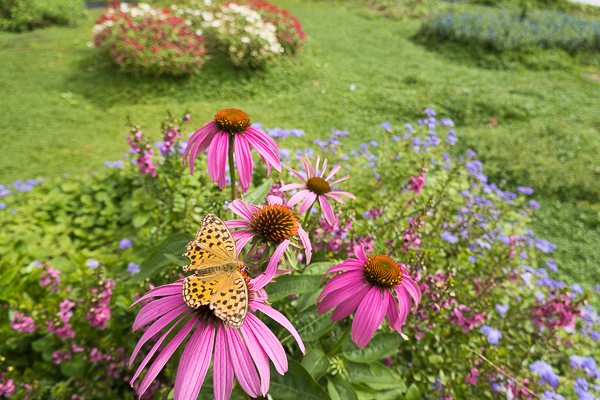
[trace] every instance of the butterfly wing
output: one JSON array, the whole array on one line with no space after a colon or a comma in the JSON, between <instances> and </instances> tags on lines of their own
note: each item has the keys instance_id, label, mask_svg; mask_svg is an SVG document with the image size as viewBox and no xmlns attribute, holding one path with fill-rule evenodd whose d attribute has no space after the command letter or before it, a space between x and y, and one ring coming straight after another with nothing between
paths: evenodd
<instances>
[{"instance_id":1,"label":"butterfly wing","mask_svg":"<svg viewBox=\"0 0 600 400\"><path fill-rule=\"evenodd\" d=\"M184 272L200 270L205 268L223 265L237 260L237 255L235 241L231 233L223 221L213 214L208 214L202 219L200 228L197 233L194 240L189 243L183 256L190 258L190 264L183 267Z\"/></svg>"},{"instance_id":2,"label":"butterfly wing","mask_svg":"<svg viewBox=\"0 0 600 400\"><path fill-rule=\"evenodd\" d=\"M214 314L232 328L239 328L242 324L246 316L248 308L248 289L244 278L238 270L228 272L219 271L213 274L207 275L195 275L185 278L183 286L183 295L185 303L192 308L198 308L203 305L209 305Z\"/></svg>"},{"instance_id":3,"label":"butterfly wing","mask_svg":"<svg viewBox=\"0 0 600 400\"><path fill-rule=\"evenodd\" d=\"M214 312L217 317L223 320L225 324L233 328L239 328L242 324L246 316L248 309L248 288L245 280L238 270L235 270L226 277L219 289L210 302L210 307Z\"/></svg>"}]
</instances>

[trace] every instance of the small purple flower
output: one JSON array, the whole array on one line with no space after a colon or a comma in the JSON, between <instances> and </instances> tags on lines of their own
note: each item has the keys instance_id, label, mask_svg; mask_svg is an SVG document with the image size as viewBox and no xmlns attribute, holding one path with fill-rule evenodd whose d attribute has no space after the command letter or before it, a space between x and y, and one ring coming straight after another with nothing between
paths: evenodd
<instances>
[{"instance_id":1,"label":"small purple flower","mask_svg":"<svg viewBox=\"0 0 600 400\"><path fill-rule=\"evenodd\" d=\"M448 127L454 127L454 122L452 119L448 118L443 118L440 120L440 124L443 126Z\"/></svg>"},{"instance_id":2,"label":"small purple flower","mask_svg":"<svg viewBox=\"0 0 600 400\"><path fill-rule=\"evenodd\" d=\"M499 314L503 317L505 317L506 313L507 312L509 308L509 304L497 304L495 307Z\"/></svg>"},{"instance_id":3,"label":"small purple flower","mask_svg":"<svg viewBox=\"0 0 600 400\"><path fill-rule=\"evenodd\" d=\"M7 207L6 203L2 203L4 202L0 203L0 210L6 209Z\"/></svg>"},{"instance_id":4,"label":"small purple flower","mask_svg":"<svg viewBox=\"0 0 600 400\"><path fill-rule=\"evenodd\" d=\"M546 267L552 271L555 272L559 271L556 263L554 259L552 258L550 258L546 263Z\"/></svg>"},{"instance_id":5,"label":"small purple flower","mask_svg":"<svg viewBox=\"0 0 600 400\"><path fill-rule=\"evenodd\" d=\"M517 189L520 193L527 195L530 195L534 193L534 189L529 187L522 186L518 186Z\"/></svg>"},{"instance_id":6,"label":"small purple flower","mask_svg":"<svg viewBox=\"0 0 600 400\"><path fill-rule=\"evenodd\" d=\"M534 362L529 366L530 370L538 376L538 383L541 385L548 384L554 388L558 387L559 381L559 377L554 371L551 365L541 360L539 360Z\"/></svg>"},{"instance_id":7,"label":"small purple flower","mask_svg":"<svg viewBox=\"0 0 600 400\"><path fill-rule=\"evenodd\" d=\"M452 244L456 244L458 242L459 238L451 233L447 231L444 231L442 234L442 239L447 242Z\"/></svg>"},{"instance_id":8,"label":"small purple flower","mask_svg":"<svg viewBox=\"0 0 600 400\"><path fill-rule=\"evenodd\" d=\"M488 343L495 346L498 345L499 341L502 338L502 334L498 329L485 325L480 328L480 331L485 335L486 335Z\"/></svg>"},{"instance_id":9,"label":"small purple flower","mask_svg":"<svg viewBox=\"0 0 600 400\"><path fill-rule=\"evenodd\" d=\"M550 391L546 390L548 391L543 392L541 397L539 398L542 400L566 400L563 396L557 393Z\"/></svg>"},{"instance_id":10,"label":"small purple flower","mask_svg":"<svg viewBox=\"0 0 600 400\"><path fill-rule=\"evenodd\" d=\"M133 244L131 240L126 238L124 239L122 239L119 243L119 248L120 250L124 250L128 248L132 247Z\"/></svg>"},{"instance_id":11,"label":"small purple flower","mask_svg":"<svg viewBox=\"0 0 600 400\"><path fill-rule=\"evenodd\" d=\"M529 208L534 209L538 209L540 208L540 204L536 201L535 200L531 200L529 203Z\"/></svg>"},{"instance_id":12,"label":"small purple flower","mask_svg":"<svg viewBox=\"0 0 600 400\"><path fill-rule=\"evenodd\" d=\"M380 128L381 128L389 133L393 132L392 131L391 124L389 121L385 121L380 124Z\"/></svg>"},{"instance_id":13,"label":"small purple flower","mask_svg":"<svg viewBox=\"0 0 600 400\"><path fill-rule=\"evenodd\" d=\"M129 273L133 275L138 273L142 270L141 269L140 265L134 262L130 262L128 265L127 269L128 273Z\"/></svg>"},{"instance_id":14,"label":"small purple flower","mask_svg":"<svg viewBox=\"0 0 600 400\"><path fill-rule=\"evenodd\" d=\"M85 265L89 268L94 270L98 268L100 264L99 261L95 260L90 258L90 259L87 260Z\"/></svg>"},{"instance_id":15,"label":"small purple flower","mask_svg":"<svg viewBox=\"0 0 600 400\"><path fill-rule=\"evenodd\" d=\"M540 238L536 238L538 239L535 239L535 245L538 249L544 253L549 253L553 252L556 248L557 247L555 244Z\"/></svg>"}]
</instances>

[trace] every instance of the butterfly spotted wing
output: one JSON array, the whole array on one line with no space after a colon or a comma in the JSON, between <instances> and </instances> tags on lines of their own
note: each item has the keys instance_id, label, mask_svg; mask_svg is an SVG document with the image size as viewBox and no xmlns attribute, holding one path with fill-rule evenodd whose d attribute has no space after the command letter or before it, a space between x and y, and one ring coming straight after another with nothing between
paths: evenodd
<instances>
[{"instance_id":1,"label":"butterfly spotted wing","mask_svg":"<svg viewBox=\"0 0 600 400\"><path fill-rule=\"evenodd\" d=\"M193 275L186 278L183 285L183 295L185 303L190 307L194 308L198 308L203 305L208 305L217 317L224 321L225 324L234 328L239 328L242 324L246 316L248 308L248 290L245 279L240 272L238 266L230 268L228 271L218 271L204 275Z\"/></svg>"},{"instance_id":2,"label":"butterfly spotted wing","mask_svg":"<svg viewBox=\"0 0 600 400\"><path fill-rule=\"evenodd\" d=\"M200 227L194 239L187 245L186 251L182 256L190 258L190 264L183 266L183 272L196 271L212 267L221 266L237 261L237 255L235 241L231 233L223 221L213 214L208 214L202 219Z\"/></svg>"}]
</instances>

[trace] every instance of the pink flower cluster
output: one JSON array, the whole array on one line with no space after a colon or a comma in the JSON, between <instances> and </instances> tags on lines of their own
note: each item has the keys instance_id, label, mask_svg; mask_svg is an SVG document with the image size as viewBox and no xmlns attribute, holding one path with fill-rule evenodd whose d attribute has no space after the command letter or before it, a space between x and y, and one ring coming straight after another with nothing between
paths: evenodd
<instances>
[{"instance_id":1,"label":"pink flower cluster","mask_svg":"<svg viewBox=\"0 0 600 400\"><path fill-rule=\"evenodd\" d=\"M424 226L424 223L425 222L411 218L408 221L409 226L404 230L403 235L403 246L404 252L412 248L416 248L420 247L421 243L421 238L422 236L419 229Z\"/></svg>"},{"instance_id":2,"label":"pink flower cluster","mask_svg":"<svg viewBox=\"0 0 600 400\"><path fill-rule=\"evenodd\" d=\"M171 153L176 139L180 135L179 128L175 126L168 126L165 131L163 139L163 143L160 149L161 155L164 156Z\"/></svg>"},{"instance_id":3,"label":"pink flower cluster","mask_svg":"<svg viewBox=\"0 0 600 400\"><path fill-rule=\"evenodd\" d=\"M580 316L581 312L579 305L573 303L568 294L560 294L554 296L547 301L536 305L532 313L531 319L538 328L547 327L550 331L554 331L557 327L573 327L575 324L575 317Z\"/></svg>"},{"instance_id":4,"label":"pink flower cluster","mask_svg":"<svg viewBox=\"0 0 600 400\"><path fill-rule=\"evenodd\" d=\"M15 387L14 381L11 379L6 379L6 377L4 373L0 373L0 397L3 397L2 396L7 398L11 396L15 393L16 388Z\"/></svg>"},{"instance_id":5,"label":"pink flower cluster","mask_svg":"<svg viewBox=\"0 0 600 400\"><path fill-rule=\"evenodd\" d=\"M334 225L330 225L326 220L322 219L319 222L319 226L314 229L313 236L315 241L314 245L317 251L329 251L335 253L341 251L345 245L347 254L351 254L352 250L352 246L349 246L347 238L348 233L352 230L352 220L341 221L338 219Z\"/></svg>"},{"instance_id":6,"label":"pink flower cluster","mask_svg":"<svg viewBox=\"0 0 600 400\"><path fill-rule=\"evenodd\" d=\"M76 303L67 299L63 299L59 306L60 308L58 314L58 320L54 321L49 321L47 327L48 332L53 333L60 338L67 339L71 339L75 338L76 334L71 326L70 321L73 315L73 311L72 310Z\"/></svg>"},{"instance_id":7,"label":"pink flower cluster","mask_svg":"<svg viewBox=\"0 0 600 400\"><path fill-rule=\"evenodd\" d=\"M44 287L48 285L51 291L57 291L60 284L60 271L48 266L44 266L44 270L40 276L40 286Z\"/></svg>"},{"instance_id":8,"label":"pink flower cluster","mask_svg":"<svg viewBox=\"0 0 600 400\"><path fill-rule=\"evenodd\" d=\"M459 304L457 308L452 311L450 317L450 321L460 327L464 333L469 332L477 327L481 326L485 318L483 314L472 311L471 308L463 304Z\"/></svg>"},{"instance_id":9,"label":"pink flower cluster","mask_svg":"<svg viewBox=\"0 0 600 400\"><path fill-rule=\"evenodd\" d=\"M132 152L137 154L136 164L142 174L146 174L155 177L156 175L156 168L152 161L153 150L150 145L143 140L143 132L134 126L132 130L131 136L126 137Z\"/></svg>"},{"instance_id":10,"label":"pink flower cluster","mask_svg":"<svg viewBox=\"0 0 600 400\"><path fill-rule=\"evenodd\" d=\"M414 176L410 178L410 189L416 194L420 194L424 185L425 185L426 181L425 175L422 171L418 176Z\"/></svg>"},{"instance_id":11,"label":"pink flower cluster","mask_svg":"<svg viewBox=\"0 0 600 400\"><path fill-rule=\"evenodd\" d=\"M35 330L35 324L33 319L25 314L17 311L14 315L11 324L12 329L17 332L26 333L33 333Z\"/></svg>"},{"instance_id":12,"label":"pink flower cluster","mask_svg":"<svg viewBox=\"0 0 600 400\"><path fill-rule=\"evenodd\" d=\"M92 302L87 312L86 317L92 327L104 330L110 318L111 313L110 304L113 289L115 285L115 281L107 278L101 286L102 291L97 288L92 288L91 291L93 297Z\"/></svg>"}]
</instances>

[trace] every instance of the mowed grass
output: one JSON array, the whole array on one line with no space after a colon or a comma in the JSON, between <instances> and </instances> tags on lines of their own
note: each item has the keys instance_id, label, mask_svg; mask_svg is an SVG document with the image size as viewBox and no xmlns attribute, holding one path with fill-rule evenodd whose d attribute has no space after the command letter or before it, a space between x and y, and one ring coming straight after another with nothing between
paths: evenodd
<instances>
[{"instance_id":1,"label":"mowed grass","mask_svg":"<svg viewBox=\"0 0 600 400\"><path fill-rule=\"evenodd\" d=\"M284 145L309 145L309 140L327 136L330 128L351 130L346 149L385 134L377 125L387 119L400 131L402 124L419 118L426 106L455 119L462 146L476 149L495 181L505 180L510 188L518 184L535 187L543 208L534 227L539 234L560 244L556 256L566 274L589 285L599 282L600 210L598 206L600 167L600 71L570 60L563 54L539 52L528 56L532 59L557 60L558 69L528 69L514 65L493 69L486 63L479 63L471 50L449 45L437 52L414 41L420 21L387 19L368 9L342 3L290 0L275 2L289 9L300 18L310 38L301 54L286 59L264 71L250 72L233 69L221 57L210 60L199 75L190 79L149 78L118 73L90 47L91 29L99 11L93 11L79 28L51 28L23 34L0 33L0 136L0 182L9 183L17 179L94 171L106 160L116 160L126 151L127 117L141 125L157 141L159 124L167 109L177 114L190 110L196 127L210 119L218 108L240 107L265 125L304 129L307 134L303 141Z\"/></svg>"}]
</instances>

